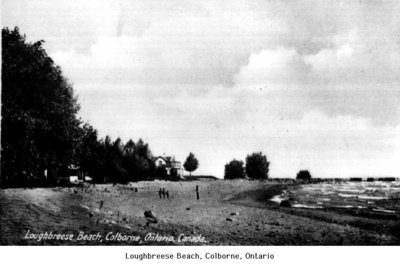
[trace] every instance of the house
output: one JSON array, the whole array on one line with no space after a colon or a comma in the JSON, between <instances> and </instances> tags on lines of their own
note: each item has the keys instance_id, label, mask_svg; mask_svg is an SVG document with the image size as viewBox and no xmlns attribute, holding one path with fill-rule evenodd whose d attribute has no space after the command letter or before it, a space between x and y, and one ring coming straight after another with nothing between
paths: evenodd
<instances>
[{"instance_id":1,"label":"house","mask_svg":"<svg viewBox=\"0 0 400 271\"><path fill-rule=\"evenodd\" d=\"M182 177L183 175L183 169L181 163L181 162L175 160L175 157L167 156L158 156L152 158L153 161L157 170L164 169L165 169L165 173L167 177Z\"/></svg>"}]
</instances>

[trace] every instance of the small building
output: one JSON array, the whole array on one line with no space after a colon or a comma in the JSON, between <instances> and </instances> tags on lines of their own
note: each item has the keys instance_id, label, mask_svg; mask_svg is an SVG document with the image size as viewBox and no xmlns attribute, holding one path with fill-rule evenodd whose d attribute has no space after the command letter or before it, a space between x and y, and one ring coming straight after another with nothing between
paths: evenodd
<instances>
[{"instance_id":1,"label":"small building","mask_svg":"<svg viewBox=\"0 0 400 271\"><path fill-rule=\"evenodd\" d=\"M157 156L152 158L156 168L156 170L165 169L167 178L168 177L182 177L183 175L183 169L180 161L175 160L175 157L167 156Z\"/></svg>"},{"instance_id":2,"label":"small building","mask_svg":"<svg viewBox=\"0 0 400 271\"><path fill-rule=\"evenodd\" d=\"M74 165L70 165L68 168L68 175L70 183L74 183L75 184L90 181L88 182L92 181L92 178L88 176L81 170L79 166Z\"/></svg>"}]
</instances>

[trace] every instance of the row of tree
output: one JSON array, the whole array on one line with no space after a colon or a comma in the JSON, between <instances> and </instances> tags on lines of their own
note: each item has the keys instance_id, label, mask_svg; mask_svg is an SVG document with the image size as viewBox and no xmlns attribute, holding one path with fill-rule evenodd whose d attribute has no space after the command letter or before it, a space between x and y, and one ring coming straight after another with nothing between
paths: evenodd
<instances>
[{"instance_id":1,"label":"row of tree","mask_svg":"<svg viewBox=\"0 0 400 271\"><path fill-rule=\"evenodd\" d=\"M266 156L261 153L263 152L256 152L246 156L245 164L243 161L234 159L225 165L224 179L240 179L244 178L257 179L268 179L268 175L270 162L268 161ZM311 173L307 170L301 170L296 174L296 179L309 180L311 179Z\"/></svg>"},{"instance_id":2,"label":"row of tree","mask_svg":"<svg viewBox=\"0 0 400 271\"><path fill-rule=\"evenodd\" d=\"M1 186L25 186L52 185L63 176L67 177L71 168L79 168L81 172L86 173L96 181L125 182L133 180L146 179L157 175L149 146L141 139L136 142L132 140L124 143L118 137L114 142L108 137L99 140L97 130L85 123L77 116L79 105L73 91L71 84L65 79L59 66L55 65L43 47L44 41L32 43L27 42L25 35L21 35L18 28L11 29L5 28L2 32L2 81L1 174ZM196 170L198 163L193 154L186 165L189 171Z\"/></svg>"},{"instance_id":3,"label":"row of tree","mask_svg":"<svg viewBox=\"0 0 400 271\"><path fill-rule=\"evenodd\" d=\"M83 173L86 173L97 182L115 182L124 183L141 179L147 179L157 174L152 158L152 154L148 144L141 139L135 142L131 139L124 143L119 137L113 142L108 135L105 139L98 139L96 130L86 123L83 127L77 154L78 161L76 163L80 168Z\"/></svg>"}]
</instances>

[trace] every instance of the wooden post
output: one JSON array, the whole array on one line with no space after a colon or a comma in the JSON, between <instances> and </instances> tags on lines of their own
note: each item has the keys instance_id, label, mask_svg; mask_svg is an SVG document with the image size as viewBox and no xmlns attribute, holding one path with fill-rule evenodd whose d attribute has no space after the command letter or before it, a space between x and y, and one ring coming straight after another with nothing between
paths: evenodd
<instances>
[{"instance_id":1,"label":"wooden post","mask_svg":"<svg viewBox=\"0 0 400 271\"><path fill-rule=\"evenodd\" d=\"M199 188L197 184L196 186L196 197L198 201L199 199Z\"/></svg>"}]
</instances>

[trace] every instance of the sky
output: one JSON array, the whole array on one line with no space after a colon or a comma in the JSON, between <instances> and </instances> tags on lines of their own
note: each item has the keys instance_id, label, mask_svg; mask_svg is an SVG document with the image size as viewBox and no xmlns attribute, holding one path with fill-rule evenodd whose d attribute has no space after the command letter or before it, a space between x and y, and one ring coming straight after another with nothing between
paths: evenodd
<instances>
[{"instance_id":1,"label":"sky","mask_svg":"<svg viewBox=\"0 0 400 271\"><path fill-rule=\"evenodd\" d=\"M245 160L247 154L262 151L270 162L270 177L294 177L300 169L308 169L314 177L400 176L400 1L329 0L325 1L228 0L83 0L75 1L53 0L2 0L2 27L19 27L29 41L46 40L45 49L72 84L81 106L80 117L94 126L102 137L106 135L125 140L142 138L149 144L154 155L171 155L182 161L193 151L201 164L195 174L209 174L223 177L224 165L233 159Z\"/></svg>"}]
</instances>

